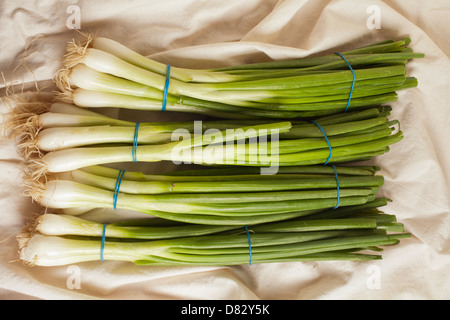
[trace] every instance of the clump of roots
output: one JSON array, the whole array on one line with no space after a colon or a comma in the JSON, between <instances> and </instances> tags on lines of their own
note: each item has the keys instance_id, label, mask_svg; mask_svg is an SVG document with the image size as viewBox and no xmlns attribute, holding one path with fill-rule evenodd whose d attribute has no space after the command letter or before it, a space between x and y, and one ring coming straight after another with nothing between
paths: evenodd
<instances>
[{"instance_id":1,"label":"clump of roots","mask_svg":"<svg viewBox=\"0 0 450 320\"><path fill-rule=\"evenodd\" d=\"M44 192L45 192L48 181L53 180L58 178L54 175L50 174L46 165L41 159L37 158L38 159L29 159L22 162L20 168L22 175L22 185L24 190L23 194L38 203L41 203L41 199Z\"/></svg>"},{"instance_id":2,"label":"clump of roots","mask_svg":"<svg viewBox=\"0 0 450 320\"><path fill-rule=\"evenodd\" d=\"M73 40L69 42L66 48L66 54L63 62L66 68L71 68L81 63L83 63L85 54L88 48L92 47L92 43L95 39L95 36L92 34L84 33L80 32L82 39L78 41Z\"/></svg>"},{"instance_id":3,"label":"clump of roots","mask_svg":"<svg viewBox=\"0 0 450 320\"><path fill-rule=\"evenodd\" d=\"M20 250L26 247L27 246L29 241L34 234L36 234L40 224L43 217L44 212L36 212L31 214L28 221L22 228L21 232L16 236L16 240L18 241L19 248Z\"/></svg>"},{"instance_id":4,"label":"clump of roots","mask_svg":"<svg viewBox=\"0 0 450 320\"><path fill-rule=\"evenodd\" d=\"M72 68L79 64L83 63L87 49L91 47L95 37L93 34L89 34L81 32L79 32L82 37L81 40L76 41L75 38L67 44L65 57L63 61L64 67L55 73L54 82L60 91L65 92L71 92L73 89L72 85L70 81L70 73Z\"/></svg>"},{"instance_id":5,"label":"clump of roots","mask_svg":"<svg viewBox=\"0 0 450 320\"><path fill-rule=\"evenodd\" d=\"M30 101L23 103L19 103L8 113L4 117L2 125L3 135L6 138L12 139L16 141L17 148L19 152L25 159L32 158L36 156L42 156L42 153L36 144L36 140L39 133L42 129L42 124L40 120L40 115L50 111L50 103L42 101Z\"/></svg>"},{"instance_id":6,"label":"clump of roots","mask_svg":"<svg viewBox=\"0 0 450 320\"><path fill-rule=\"evenodd\" d=\"M63 69L58 70L55 75L53 79L56 86L61 92L65 93L69 93L73 91L72 85L70 81L70 69L66 68L61 68Z\"/></svg>"},{"instance_id":7,"label":"clump of roots","mask_svg":"<svg viewBox=\"0 0 450 320\"><path fill-rule=\"evenodd\" d=\"M3 137L16 141L18 151L25 158L29 158L42 155L36 144L36 138L41 130L42 129L42 125L40 121L40 115L50 111L51 103L43 100L31 101L33 100L24 100L16 97L15 106L11 107L8 113L5 114L1 125Z\"/></svg>"}]
</instances>

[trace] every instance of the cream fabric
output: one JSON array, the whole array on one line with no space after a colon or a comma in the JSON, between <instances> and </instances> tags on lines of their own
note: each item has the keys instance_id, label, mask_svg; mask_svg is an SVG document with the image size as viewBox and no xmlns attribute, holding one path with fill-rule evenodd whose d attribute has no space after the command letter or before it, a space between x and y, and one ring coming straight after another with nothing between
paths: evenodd
<instances>
[{"instance_id":1,"label":"cream fabric","mask_svg":"<svg viewBox=\"0 0 450 320\"><path fill-rule=\"evenodd\" d=\"M72 19L79 12L81 31L90 32L117 40L143 54L172 65L203 68L274 59L283 59L339 51L390 38L411 37L413 50L427 54L425 58L408 63L408 72L419 79L419 87L400 92L399 101L392 104L393 110L392 118L400 120L406 139L392 147L391 152L371 162L381 166L386 181L380 193L394 200L383 211L396 215L413 237L385 250L383 260L369 263L340 262L294 263L225 267L149 268L118 262L88 263L53 268L27 267L19 263L15 236L37 206L21 194L18 166L20 159L12 142L5 141L0 144L0 297L4 299L292 299L450 299L450 267L450 150L447 139L450 135L450 60L450 32L447 19L450 14L450 3L446 0L421 1L339 0L226 0L149 0L118 1L57 0L35 1L18 0L0 2L0 68L4 84L9 86L8 93L39 89L48 93L53 89L51 79L60 66L67 41L78 35L67 27L78 21ZM185 115L151 113L145 116L152 119L183 119ZM130 118L143 116L132 112L112 110L112 114ZM71 288L71 280L75 271L80 275L81 288ZM167 170L169 163L142 167L150 171ZM1 85L1 96L6 94L5 85Z\"/></svg>"}]
</instances>

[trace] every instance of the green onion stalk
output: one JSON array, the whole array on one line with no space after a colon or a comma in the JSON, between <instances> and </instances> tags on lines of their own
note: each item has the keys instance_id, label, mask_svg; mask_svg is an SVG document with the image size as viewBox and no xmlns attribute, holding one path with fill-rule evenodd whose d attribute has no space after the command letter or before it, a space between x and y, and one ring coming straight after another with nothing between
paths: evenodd
<instances>
[{"instance_id":1,"label":"green onion stalk","mask_svg":"<svg viewBox=\"0 0 450 320\"><path fill-rule=\"evenodd\" d=\"M353 261L369 261L381 259L382 246L396 245L402 239L411 235L404 232L403 224L397 222L395 215L388 215L377 209L386 203L387 199L379 199L364 205L326 210L317 215L292 219L281 222L271 222L250 226L203 225L189 224L156 218L124 221L112 223L91 221L79 217L50 213L40 215L26 226L18 238L20 249L20 259L26 264L36 266L54 266L101 260L128 261L138 265L157 266L214 266L285 262L346 260Z\"/></svg>"},{"instance_id":2,"label":"green onion stalk","mask_svg":"<svg viewBox=\"0 0 450 320\"><path fill-rule=\"evenodd\" d=\"M205 135L187 140L153 145L140 145L135 149L131 146L109 146L77 147L48 152L33 163L37 165L37 171L56 172L65 172L88 166L108 164L133 161L133 150L135 150L137 162L155 162L170 161L177 164L220 165L249 166L265 167L269 170L276 171L278 167L285 166L306 165L328 163L333 164L352 161L367 160L375 156L382 155L390 151L390 146L401 141L403 137L401 130L392 135L389 129L389 135L382 137L376 135L379 133L369 133L362 136L354 136L331 140L330 145L322 138L304 139L307 141L298 141L286 140L273 142L261 139L261 135L257 136L258 140L240 142L237 138L233 144L236 134L229 135L221 132L213 137L220 137L221 142L208 140L211 136ZM283 130L289 131L290 124L281 123L263 126L244 127L244 131L248 129L270 132L276 131L277 134Z\"/></svg>"},{"instance_id":3,"label":"green onion stalk","mask_svg":"<svg viewBox=\"0 0 450 320\"><path fill-rule=\"evenodd\" d=\"M374 44L341 53L352 67L351 70L346 61L336 54L331 54L314 57L240 65L217 69L190 69L172 66L169 73L167 66L144 56L111 39L87 35L79 42L74 41L69 43L63 69L55 77L55 82L61 90L61 98L71 102L81 107L108 107L158 111L162 110L180 112L198 113L215 117L237 119L273 118L280 119L291 119L321 116L339 113L347 109L355 110L397 101L397 91L417 86L417 78L407 76L406 65L411 59L424 57L423 53L414 53L408 46L410 39L405 39ZM349 103L349 96L353 85L352 97Z\"/></svg>"},{"instance_id":4,"label":"green onion stalk","mask_svg":"<svg viewBox=\"0 0 450 320\"><path fill-rule=\"evenodd\" d=\"M27 194L44 207L54 209L67 210L83 208L80 213L97 208L122 209L134 211L165 219L187 223L221 225L237 225L256 224L293 218L313 214L332 207L344 207L364 204L374 200L377 192L384 183L384 178L376 173L377 167L329 167L318 165L297 172L295 167L285 169L282 174L270 175L262 175L258 173L202 175L150 175L134 172L126 172L120 177L120 170L95 166L64 173L60 176L46 176L39 181L31 177Z\"/></svg>"},{"instance_id":5,"label":"green onion stalk","mask_svg":"<svg viewBox=\"0 0 450 320\"><path fill-rule=\"evenodd\" d=\"M124 171L123 176L123 180L146 182L150 181L169 182L186 182L252 180L288 179L326 177L335 176L335 171L340 176L371 176L376 174L381 168L371 165L347 165L349 164L334 167L321 165L281 167L275 175L261 175L259 168L249 167L209 167L197 166L193 169L176 170L167 172L163 174L148 174L138 171ZM116 179L121 171L114 168L103 166L91 166L75 170L68 173L62 173L60 177L69 177L78 181L91 185L95 182L87 178L82 178L91 174L98 178L104 177Z\"/></svg>"},{"instance_id":6,"label":"green onion stalk","mask_svg":"<svg viewBox=\"0 0 450 320\"><path fill-rule=\"evenodd\" d=\"M75 147L109 143L122 144L133 144L136 122L121 120L75 106L71 104L58 102L49 104L46 109L41 105L35 109L33 104L19 107L10 112L4 126L15 132L14 136L22 136L24 139L19 139L24 146L28 143L31 149L36 147L45 152ZM391 129L398 121L389 121L388 117L392 108L388 106L380 106L361 111L355 111L327 117L321 117L304 120L290 121L292 126L288 133L280 133L281 139L323 138L323 134L316 125L310 122L313 120L320 124L330 137L337 136L341 137L385 130L391 131ZM169 143L175 139L188 138L193 134L204 134L213 130L219 131L237 129L248 126L275 123L273 120L209 120L183 121L140 122L136 142L140 144L150 144Z\"/></svg>"},{"instance_id":7,"label":"green onion stalk","mask_svg":"<svg viewBox=\"0 0 450 320\"><path fill-rule=\"evenodd\" d=\"M385 106L314 118L315 123L304 120L288 122L275 122L264 120L242 120L238 121L218 120L167 122L144 122L139 124L137 135L135 122L115 119L71 104L57 102L49 105L47 110L41 108L34 114L30 116L31 110L18 109L11 113L6 123L19 141L18 146L27 159L37 154L39 158L32 163L41 165L41 169L32 168L39 174L42 170L55 173L69 171L89 166L132 161L150 162L171 161L175 163L191 163L205 165L224 165L270 167L319 164L326 162L332 151L329 163L336 163L369 159L374 156L386 153L391 145L401 140L403 136L396 120L389 120L390 107Z\"/></svg>"}]
</instances>

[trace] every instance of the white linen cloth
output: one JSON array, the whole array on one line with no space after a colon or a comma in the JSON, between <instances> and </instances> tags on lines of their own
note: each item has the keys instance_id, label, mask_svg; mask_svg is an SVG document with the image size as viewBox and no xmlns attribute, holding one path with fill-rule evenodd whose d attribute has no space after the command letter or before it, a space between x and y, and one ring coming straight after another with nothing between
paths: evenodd
<instances>
[{"instance_id":1,"label":"white linen cloth","mask_svg":"<svg viewBox=\"0 0 450 320\"><path fill-rule=\"evenodd\" d=\"M365 263L351 262L324 262L284 263L227 267L139 267L123 262L80 263L74 266L50 267L26 267L18 259L16 236L37 206L22 194L18 165L21 159L12 141L1 141L0 150L0 298L7 299L303 299L450 299L450 149L447 144L450 133L450 30L447 19L450 15L450 3L446 0L421 1L339 0L208 0L145 0L122 1L55 0L37 1L17 0L0 2L0 70L3 76L0 95L39 89L46 93L53 90L52 78L61 65L67 41L77 36L76 28L116 40L153 59L176 66L198 68L218 67L241 63L284 59L345 50L387 39L411 38L413 51L426 53L425 59L415 59L408 64L408 73L418 78L419 87L399 92L399 100L391 105L393 109L391 118L400 120L405 136L403 141L393 146L388 154L376 158L370 162L380 166L386 182L379 193L394 200L382 210L396 215L413 237L385 250L383 260ZM137 117L135 112L113 110L111 115ZM164 164L143 167L155 171L167 169ZM166 119L182 119L185 115L165 114ZM151 119L157 119L163 115L155 112L145 115ZM80 276L79 288L72 282L74 274Z\"/></svg>"}]
</instances>

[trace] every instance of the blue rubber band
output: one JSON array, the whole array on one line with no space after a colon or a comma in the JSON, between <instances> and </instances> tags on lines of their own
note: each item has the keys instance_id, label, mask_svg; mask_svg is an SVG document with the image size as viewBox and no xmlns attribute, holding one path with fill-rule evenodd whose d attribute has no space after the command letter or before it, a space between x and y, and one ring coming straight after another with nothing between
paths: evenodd
<instances>
[{"instance_id":1,"label":"blue rubber band","mask_svg":"<svg viewBox=\"0 0 450 320\"><path fill-rule=\"evenodd\" d=\"M337 188L337 203L335 207L332 209L337 209L339 207L340 201L340 191L339 180L336 168L333 164L332 166L334 170L336 180Z\"/></svg>"},{"instance_id":2,"label":"blue rubber band","mask_svg":"<svg viewBox=\"0 0 450 320\"><path fill-rule=\"evenodd\" d=\"M332 156L332 148L328 138L324 130L316 121L312 120L310 122L314 123L321 131L323 134L328 145L329 149L330 152L328 157L324 165L328 164L328 163Z\"/></svg>"},{"instance_id":3,"label":"blue rubber band","mask_svg":"<svg viewBox=\"0 0 450 320\"><path fill-rule=\"evenodd\" d=\"M126 170L120 170L116 182L114 194L113 201L114 210L116 210L117 206L117 201L119 193L120 187L125 171Z\"/></svg>"},{"instance_id":4,"label":"blue rubber band","mask_svg":"<svg viewBox=\"0 0 450 320\"><path fill-rule=\"evenodd\" d=\"M341 54L337 52L334 53L338 55L347 63L347 64L353 75L353 79L349 96L346 108L345 107L345 112L348 110L351 100L354 87L356 78L355 72L354 71L347 59Z\"/></svg>"},{"instance_id":5,"label":"blue rubber band","mask_svg":"<svg viewBox=\"0 0 450 320\"><path fill-rule=\"evenodd\" d=\"M247 226L245 224L245 229L247 234L249 246L249 257L250 255L249 265L252 265L252 254L251 243L250 234Z\"/></svg>"},{"instance_id":6,"label":"blue rubber band","mask_svg":"<svg viewBox=\"0 0 450 320\"><path fill-rule=\"evenodd\" d=\"M170 76L171 66L169 65L167 65L166 74L166 80L164 90L163 100L162 105L162 111L166 111L167 98L169 85L170 83Z\"/></svg>"},{"instance_id":7,"label":"blue rubber band","mask_svg":"<svg viewBox=\"0 0 450 320\"><path fill-rule=\"evenodd\" d=\"M136 156L138 141L138 135L140 122L137 122L135 128L134 137L132 153L132 160L133 162L137 162L137 156Z\"/></svg>"},{"instance_id":8,"label":"blue rubber band","mask_svg":"<svg viewBox=\"0 0 450 320\"><path fill-rule=\"evenodd\" d=\"M103 225L102 238L100 252L100 260L103 261L104 261L103 253L104 251L106 235L106 228L107 224L105 224Z\"/></svg>"}]
</instances>

